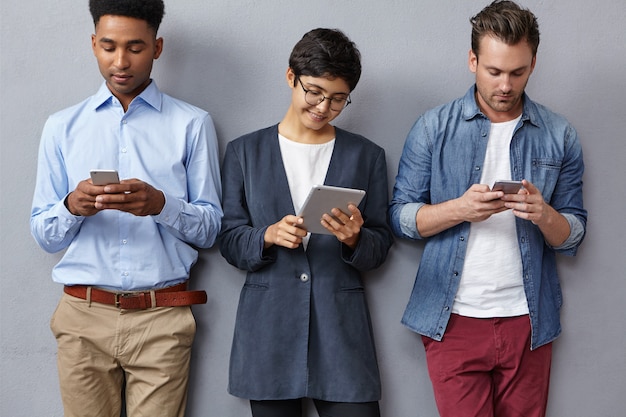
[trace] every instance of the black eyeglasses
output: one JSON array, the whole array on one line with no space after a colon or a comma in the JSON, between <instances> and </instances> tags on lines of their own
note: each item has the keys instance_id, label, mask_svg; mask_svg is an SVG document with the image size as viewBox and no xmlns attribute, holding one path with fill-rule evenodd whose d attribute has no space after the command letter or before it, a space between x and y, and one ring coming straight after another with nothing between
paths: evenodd
<instances>
[{"instance_id":1,"label":"black eyeglasses","mask_svg":"<svg viewBox=\"0 0 626 417\"><path fill-rule=\"evenodd\" d=\"M320 91L314 90L306 89L302 82L298 76L298 80L301 86L305 93L305 100L307 104L314 106L321 104L325 100L329 100L330 104L330 109L334 111L341 111L352 102L349 95L346 97L327 97L323 95Z\"/></svg>"}]
</instances>

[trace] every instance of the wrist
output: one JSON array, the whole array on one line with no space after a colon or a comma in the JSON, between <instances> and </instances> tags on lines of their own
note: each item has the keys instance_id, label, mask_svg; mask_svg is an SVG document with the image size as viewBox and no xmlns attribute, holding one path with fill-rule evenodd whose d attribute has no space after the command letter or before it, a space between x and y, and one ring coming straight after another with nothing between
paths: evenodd
<instances>
[{"instance_id":1,"label":"wrist","mask_svg":"<svg viewBox=\"0 0 626 417\"><path fill-rule=\"evenodd\" d=\"M273 225L271 225L266 228L264 235L264 249L267 249L273 245L272 236L272 231Z\"/></svg>"},{"instance_id":2,"label":"wrist","mask_svg":"<svg viewBox=\"0 0 626 417\"><path fill-rule=\"evenodd\" d=\"M75 216L78 214L74 213L70 207L70 197L72 194L72 192L70 192L65 198L63 201L63 203L66 208L70 213L71 214Z\"/></svg>"}]
</instances>

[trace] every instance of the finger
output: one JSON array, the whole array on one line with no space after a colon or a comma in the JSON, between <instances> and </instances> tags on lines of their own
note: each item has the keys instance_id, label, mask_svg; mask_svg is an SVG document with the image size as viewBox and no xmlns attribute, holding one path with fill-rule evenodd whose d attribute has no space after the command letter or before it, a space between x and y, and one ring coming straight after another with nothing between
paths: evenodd
<instances>
[{"instance_id":1,"label":"finger","mask_svg":"<svg viewBox=\"0 0 626 417\"><path fill-rule=\"evenodd\" d=\"M309 232L302 226L295 225L295 226L292 225L288 231L288 233L297 237L297 238L301 238L305 236Z\"/></svg>"},{"instance_id":2,"label":"finger","mask_svg":"<svg viewBox=\"0 0 626 417\"><path fill-rule=\"evenodd\" d=\"M110 184L103 187L103 192L107 194L126 194L135 193L146 189L136 183L125 183L123 184Z\"/></svg>"},{"instance_id":3,"label":"finger","mask_svg":"<svg viewBox=\"0 0 626 417\"><path fill-rule=\"evenodd\" d=\"M525 201L527 200L529 194L525 189L524 191L520 190L520 192L516 194L505 194L502 198L503 201L510 202L520 202Z\"/></svg>"},{"instance_id":4,"label":"finger","mask_svg":"<svg viewBox=\"0 0 626 417\"><path fill-rule=\"evenodd\" d=\"M524 187L528 192L530 194L535 194L540 193L539 189L533 184L529 181L525 179L521 181Z\"/></svg>"},{"instance_id":5,"label":"finger","mask_svg":"<svg viewBox=\"0 0 626 417\"><path fill-rule=\"evenodd\" d=\"M533 205L525 202L509 202L505 204L508 208L512 209L515 211L523 213L530 213L534 210L532 210Z\"/></svg>"},{"instance_id":6,"label":"finger","mask_svg":"<svg viewBox=\"0 0 626 417\"><path fill-rule=\"evenodd\" d=\"M101 203L105 205L118 204L122 204L131 202L136 201L132 194L120 193L122 194L116 193L110 194L101 194L95 197L95 202Z\"/></svg>"},{"instance_id":7,"label":"finger","mask_svg":"<svg viewBox=\"0 0 626 417\"><path fill-rule=\"evenodd\" d=\"M352 204L351 204L347 207L350 211L351 215L350 216L350 220L358 222L360 221L362 225L363 220L361 212L356 205Z\"/></svg>"},{"instance_id":8,"label":"finger","mask_svg":"<svg viewBox=\"0 0 626 417\"><path fill-rule=\"evenodd\" d=\"M293 226L298 225L302 225L304 221L303 217L292 215L286 215L281 221L287 225Z\"/></svg>"},{"instance_id":9,"label":"finger","mask_svg":"<svg viewBox=\"0 0 626 417\"><path fill-rule=\"evenodd\" d=\"M479 197L480 201L487 202L500 199L506 194L502 191L487 191L489 192L481 193Z\"/></svg>"},{"instance_id":10,"label":"finger","mask_svg":"<svg viewBox=\"0 0 626 417\"><path fill-rule=\"evenodd\" d=\"M287 233L285 234L279 233L277 236L276 241L276 245L292 249L298 247L302 240L302 239L296 236L291 235Z\"/></svg>"},{"instance_id":11,"label":"finger","mask_svg":"<svg viewBox=\"0 0 626 417\"><path fill-rule=\"evenodd\" d=\"M337 208L333 208L331 211L332 215L331 217L333 217L341 223L344 224L351 220L351 215L349 215Z\"/></svg>"},{"instance_id":12,"label":"finger","mask_svg":"<svg viewBox=\"0 0 626 417\"><path fill-rule=\"evenodd\" d=\"M512 210L512 213L517 217L525 220L529 220L530 218L530 217L529 213L517 210Z\"/></svg>"},{"instance_id":13,"label":"finger","mask_svg":"<svg viewBox=\"0 0 626 417\"><path fill-rule=\"evenodd\" d=\"M484 184L474 184L468 189L475 192L483 193L490 192L490 188L488 185Z\"/></svg>"},{"instance_id":14,"label":"finger","mask_svg":"<svg viewBox=\"0 0 626 417\"><path fill-rule=\"evenodd\" d=\"M343 222L338 221L338 219L326 213L325 213L322 218L320 223L330 231L333 232L344 226ZM347 216L344 215L344 216L345 217L347 222Z\"/></svg>"}]
</instances>

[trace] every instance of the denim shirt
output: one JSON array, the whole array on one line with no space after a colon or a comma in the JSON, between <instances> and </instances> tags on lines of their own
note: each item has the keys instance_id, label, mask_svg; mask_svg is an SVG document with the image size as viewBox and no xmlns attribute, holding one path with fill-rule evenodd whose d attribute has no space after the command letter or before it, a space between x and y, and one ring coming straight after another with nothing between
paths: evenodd
<instances>
[{"instance_id":1,"label":"denim shirt","mask_svg":"<svg viewBox=\"0 0 626 417\"><path fill-rule=\"evenodd\" d=\"M529 221L516 218L516 227L523 268L523 280L532 329L531 350L555 339L561 332L559 313L563 300L556 267L555 252L573 256L585 235L587 212L583 207L582 186L583 165L582 150L575 130L563 117L532 101L524 94L522 116L514 132L510 147L511 180L527 179L541 190L544 200L567 219L571 229L569 238L559 247L552 247L547 243L538 227ZM475 85L463 97L427 112L418 119L409 133L402 153L390 208L391 227L397 236L415 240L421 239L416 224L416 212L425 204L433 205L460 197L472 185L480 182L490 129L490 120L480 112L475 100ZM471 223L463 222L427 239L412 292L402 320L403 324L414 331L438 341L443 339L463 270Z\"/></svg>"}]
</instances>

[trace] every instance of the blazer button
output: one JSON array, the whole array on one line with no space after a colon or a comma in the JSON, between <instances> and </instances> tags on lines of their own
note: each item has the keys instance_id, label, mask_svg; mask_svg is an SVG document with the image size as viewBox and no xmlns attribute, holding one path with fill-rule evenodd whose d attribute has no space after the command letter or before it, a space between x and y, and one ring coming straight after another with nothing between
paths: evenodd
<instances>
[{"instance_id":1,"label":"blazer button","mask_svg":"<svg viewBox=\"0 0 626 417\"><path fill-rule=\"evenodd\" d=\"M308 274L304 273L303 272L300 276L300 280L303 282L307 282L309 279L309 278Z\"/></svg>"}]
</instances>

